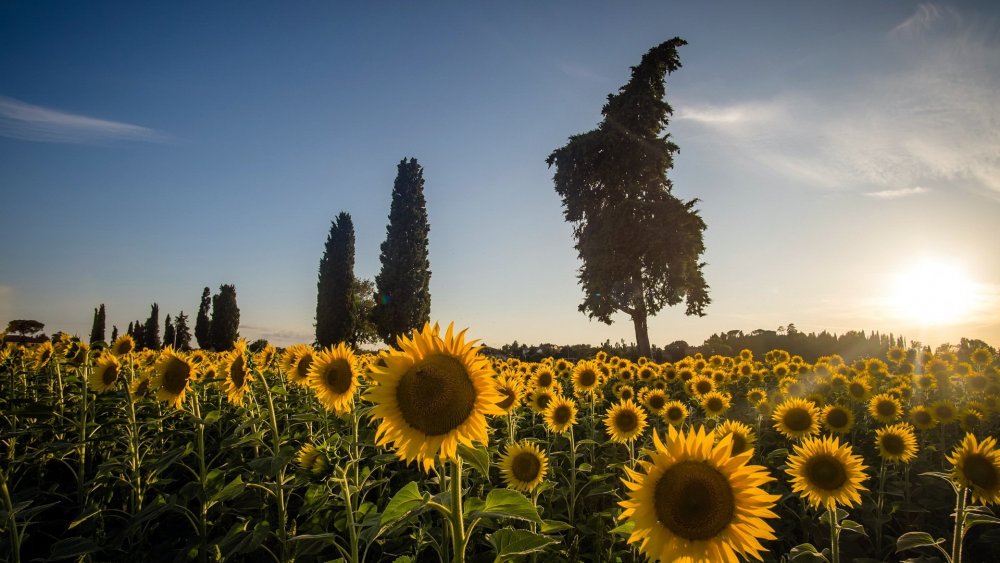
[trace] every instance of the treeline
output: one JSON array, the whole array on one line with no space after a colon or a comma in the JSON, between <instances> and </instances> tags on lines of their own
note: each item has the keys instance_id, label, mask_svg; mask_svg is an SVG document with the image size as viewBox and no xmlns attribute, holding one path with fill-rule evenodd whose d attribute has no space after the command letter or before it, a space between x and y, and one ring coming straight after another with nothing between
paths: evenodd
<instances>
[{"instance_id":1,"label":"treeline","mask_svg":"<svg viewBox=\"0 0 1000 563\"><path fill-rule=\"evenodd\" d=\"M713 355L734 355L745 349L751 350L755 358L762 358L769 350L780 349L802 357L806 362L813 363L821 356L839 355L847 361L868 357L884 357L891 347L907 348L912 355L917 350L931 350L919 341L908 341L902 336L877 332L849 331L839 335L827 331L806 333L798 331L793 324L775 330L759 329L746 333L741 330L733 330L712 335L700 345L692 345L682 340L675 341L661 347L653 343L650 357L657 362L676 361L699 352L707 357ZM494 354L519 358L528 361L538 361L546 357L575 359L591 357L599 351L634 360L639 356L637 346L623 340L616 343L606 341L598 347L586 344L565 345L545 344L533 345L521 344L516 341L487 351ZM960 361L966 361L974 350L984 347L997 355L997 349L978 339L962 338L958 345L942 344L933 352L954 352Z\"/></svg>"}]
</instances>

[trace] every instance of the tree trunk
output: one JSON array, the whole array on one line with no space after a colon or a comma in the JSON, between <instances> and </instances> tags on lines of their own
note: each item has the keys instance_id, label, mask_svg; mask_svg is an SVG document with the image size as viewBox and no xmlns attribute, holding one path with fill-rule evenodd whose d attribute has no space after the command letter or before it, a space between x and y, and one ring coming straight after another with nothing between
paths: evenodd
<instances>
[{"instance_id":1,"label":"tree trunk","mask_svg":"<svg viewBox=\"0 0 1000 563\"><path fill-rule=\"evenodd\" d=\"M636 340L638 351L638 356L643 357L650 358L651 350L649 339L647 323L647 318L645 310L641 309L631 316L634 324L636 335Z\"/></svg>"}]
</instances>

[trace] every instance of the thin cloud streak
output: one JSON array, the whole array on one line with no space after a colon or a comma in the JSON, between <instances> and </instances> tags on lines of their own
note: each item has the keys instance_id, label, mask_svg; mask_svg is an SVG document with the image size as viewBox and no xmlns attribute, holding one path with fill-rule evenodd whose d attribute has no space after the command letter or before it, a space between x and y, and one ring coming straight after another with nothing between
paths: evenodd
<instances>
[{"instance_id":1,"label":"thin cloud streak","mask_svg":"<svg viewBox=\"0 0 1000 563\"><path fill-rule=\"evenodd\" d=\"M905 188L893 190L885 190L865 193L866 196L878 199L889 200L927 193L932 190L922 187L914 187L912 188Z\"/></svg>"},{"instance_id":2,"label":"thin cloud streak","mask_svg":"<svg viewBox=\"0 0 1000 563\"><path fill-rule=\"evenodd\" d=\"M961 23L961 17L959 13L952 8L947 6L941 6L934 3L927 2L919 4L913 15L912 15L892 29L891 33L895 35L913 35L921 33L931 29L942 20L946 18L955 23Z\"/></svg>"},{"instance_id":3,"label":"thin cloud streak","mask_svg":"<svg viewBox=\"0 0 1000 563\"><path fill-rule=\"evenodd\" d=\"M45 142L91 144L113 141L164 142L170 138L155 130L141 126L80 115L34 105L11 98L0 96L0 136L23 140Z\"/></svg>"}]
</instances>

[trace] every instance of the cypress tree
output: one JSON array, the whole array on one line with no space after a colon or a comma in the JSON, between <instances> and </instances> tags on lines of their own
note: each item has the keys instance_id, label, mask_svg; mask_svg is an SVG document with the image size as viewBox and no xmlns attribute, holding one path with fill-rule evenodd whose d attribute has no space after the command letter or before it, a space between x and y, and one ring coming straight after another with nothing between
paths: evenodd
<instances>
[{"instance_id":1,"label":"cypress tree","mask_svg":"<svg viewBox=\"0 0 1000 563\"><path fill-rule=\"evenodd\" d=\"M168 313L165 320L164 334L163 339L163 345L164 347L168 346L175 347L175 328L172 321L171 317Z\"/></svg>"},{"instance_id":2,"label":"cypress tree","mask_svg":"<svg viewBox=\"0 0 1000 563\"><path fill-rule=\"evenodd\" d=\"M392 344L398 336L420 327L430 319L430 308L428 242L429 226L423 191L424 185L423 170L414 158L401 160L393 189L386 240L381 245L381 270L376 279L376 291L373 318L379 336L388 344Z\"/></svg>"},{"instance_id":3,"label":"cypress tree","mask_svg":"<svg viewBox=\"0 0 1000 563\"><path fill-rule=\"evenodd\" d=\"M236 298L236 291L234 285L225 284L220 286L220 293L212 297L212 316L209 337L210 346L216 351L227 351L233 348L235 342L239 336L238 332L239 320L239 311Z\"/></svg>"},{"instance_id":4,"label":"cypress tree","mask_svg":"<svg viewBox=\"0 0 1000 563\"><path fill-rule=\"evenodd\" d=\"M91 334L90 335L90 343L92 343L105 340L105 305L101 304L99 308L95 308Z\"/></svg>"},{"instance_id":5,"label":"cypress tree","mask_svg":"<svg viewBox=\"0 0 1000 563\"><path fill-rule=\"evenodd\" d=\"M329 346L346 341L355 345L355 328L357 324L357 305L353 296L355 249L355 232L350 214L342 211L331 224L323 255L319 267L317 307L316 318L316 343L322 347Z\"/></svg>"},{"instance_id":6,"label":"cypress tree","mask_svg":"<svg viewBox=\"0 0 1000 563\"><path fill-rule=\"evenodd\" d=\"M203 349L211 348L210 335L211 322L209 316L211 304L211 292L209 287L205 287L203 291L194 329L194 335L199 347Z\"/></svg>"},{"instance_id":7,"label":"cypress tree","mask_svg":"<svg viewBox=\"0 0 1000 563\"><path fill-rule=\"evenodd\" d=\"M174 333L175 349L185 351L192 349L190 343L192 337L190 329L188 326L187 321L188 317L181 311L177 316L174 322Z\"/></svg>"},{"instance_id":8,"label":"cypress tree","mask_svg":"<svg viewBox=\"0 0 1000 563\"><path fill-rule=\"evenodd\" d=\"M139 320L135 320L133 326L133 339L135 340L136 350L142 350L147 348L147 345L144 325Z\"/></svg>"},{"instance_id":9,"label":"cypress tree","mask_svg":"<svg viewBox=\"0 0 1000 563\"><path fill-rule=\"evenodd\" d=\"M159 321L159 311L158 304L154 303L151 307L151 313L146 322L144 328L144 342L146 347L150 349L157 350L161 348Z\"/></svg>"},{"instance_id":10,"label":"cypress tree","mask_svg":"<svg viewBox=\"0 0 1000 563\"><path fill-rule=\"evenodd\" d=\"M119 332L116 325L113 325L113 326L111 334L111 342L113 342L118 339L119 333Z\"/></svg>"}]
</instances>

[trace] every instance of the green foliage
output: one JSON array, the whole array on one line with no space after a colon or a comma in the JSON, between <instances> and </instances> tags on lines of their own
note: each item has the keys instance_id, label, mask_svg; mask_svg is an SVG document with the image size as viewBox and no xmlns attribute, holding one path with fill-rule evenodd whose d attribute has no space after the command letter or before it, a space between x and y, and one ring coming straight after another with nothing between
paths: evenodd
<instances>
[{"instance_id":1,"label":"green foliage","mask_svg":"<svg viewBox=\"0 0 1000 563\"><path fill-rule=\"evenodd\" d=\"M151 307L151 314L147 319L144 326L144 344L146 348L157 350L161 348L162 344L160 339L159 318L159 311L158 304L154 303Z\"/></svg>"},{"instance_id":2,"label":"green foliage","mask_svg":"<svg viewBox=\"0 0 1000 563\"><path fill-rule=\"evenodd\" d=\"M429 226L423 191L424 185L423 170L415 158L400 161L393 189L386 239L381 246L381 270L375 279L376 290L373 318L379 337L388 344L394 343L397 336L421 327L430 317L430 308L428 244Z\"/></svg>"},{"instance_id":3,"label":"green foliage","mask_svg":"<svg viewBox=\"0 0 1000 563\"><path fill-rule=\"evenodd\" d=\"M235 285L223 284L220 288L219 294L212 296L212 318L210 324L209 340L214 351L226 351L232 349L239 336L238 330L240 313L238 309Z\"/></svg>"},{"instance_id":4,"label":"green foliage","mask_svg":"<svg viewBox=\"0 0 1000 563\"><path fill-rule=\"evenodd\" d=\"M355 258L355 232L350 214L342 211L331 224L323 255L319 266L317 307L316 312L316 342L321 347L331 346L341 342L356 344L358 317L358 304L354 299L355 278L353 273Z\"/></svg>"},{"instance_id":5,"label":"green foliage","mask_svg":"<svg viewBox=\"0 0 1000 563\"><path fill-rule=\"evenodd\" d=\"M105 305L101 304L99 308L95 308L94 313L94 317L89 342L92 344L96 342L105 341L105 330L106 316Z\"/></svg>"},{"instance_id":6,"label":"green foliage","mask_svg":"<svg viewBox=\"0 0 1000 563\"><path fill-rule=\"evenodd\" d=\"M168 346L175 347L176 333L175 327L170 315L167 314L164 324L164 328L163 345L164 347Z\"/></svg>"},{"instance_id":7,"label":"green foliage","mask_svg":"<svg viewBox=\"0 0 1000 563\"><path fill-rule=\"evenodd\" d=\"M44 328L45 324L35 320L18 319L9 321L5 332L9 333L13 333L25 336L32 335L41 332Z\"/></svg>"},{"instance_id":8,"label":"green foliage","mask_svg":"<svg viewBox=\"0 0 1000 563\"><path fill-rule=\"evenodd\" d=\"M209 287L205 287L203 291L198 312L196 318L196 322L194 330L194 335L199 347L203 349L207 349L211 348L210 332L211 328L210 309L212 304L211 297L211 292Z\"/></svg>"},{"instance_id":9,"label":"green foliage","mask_svg":"<svg viewBox=\"0 0 1000 563\"><path fill-rule=\"evenodd\" d=\"M554 151L546 161L555 168L554 185L563 202L565 219L573 224L577 250L582 263L578 276L585 297L579 311L610 325L613 313L626 312L633 320L640 355L649 356L650 348L646 318L685 299L687 315L702 315L710 300L699 257L704 252L703 235L706 225L694 208L697 200L684 202L671 194L672 185L666 174L679 147L664 132L673 109L664 101L664 75L681 68L676 49L687 42L676 37L651 49L632 70L632 79L616 94L610 95L602 111L605 120L595 130L571 137L566 145Z\"/></svg>"}]
</instances>

